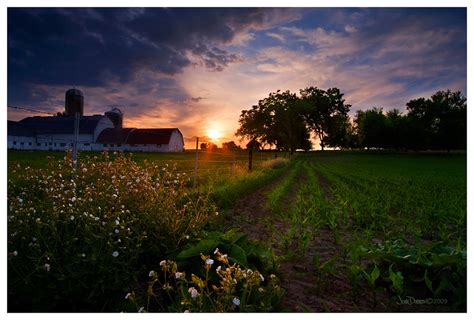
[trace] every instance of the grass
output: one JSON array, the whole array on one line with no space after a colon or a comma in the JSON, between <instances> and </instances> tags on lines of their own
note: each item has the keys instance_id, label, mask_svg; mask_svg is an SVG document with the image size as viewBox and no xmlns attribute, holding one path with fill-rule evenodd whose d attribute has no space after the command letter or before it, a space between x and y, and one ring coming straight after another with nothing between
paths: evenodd
<instances>
[{"instance_id":1,"label":"grass","mask_svg":"<svg viewBox=\"0 0 474 320\"><path fill-rule=\"evenodd\" d=\"M14 310L121 311L121 295L147 280L142 278L151 268L158 270L157 260L179 255L180 250L196 242L200 246L206 243L204 255L211 255L215 240L202 239L203 232L215 230L225 232L216 213L231 208L238 199L283 176L264 200L274 213L286 221L287 230L273 230L279 234L277 246L303 261L305 256L310 256L318 274L318 294L323 294L332 273L349 280L356 296L365 283L372 288L371 297L376 307L375 292L381 288L396 295L407 293L438 297L460 302L453 310L462 310L465 306L466 228L466 154L411 154L344 152L320 152L299 154L291 161L274 159L273 153L256 153L254 160L254 171L247 172L247 153L199 153L198 189L191 189L195 154L191 152L168 154L137 153L126 157L88 152L80 153L78 180L71 182L70 162L63 160L65 153L36 151L8 151L8 204L8 252L9 301L15 301ZM340 249L326 261L321 261L311 241L327 233ZM234 296L214 296L206 285L201 289L209 293L209 309L194 304L193 310L212 310L213 301L219 301L219 310L256 310L256 306L231 307ZM164 297L160 305L173 306L174 310L182 310L172 301ZM188 289L195 284L189 282L180 298L190 300ZM272 298L266 302L265 308L272 311L277 301ZM243 252L234 248L229 258L243 257ZM253 252L252 244L246 243L244 252ZM80 301L70 301L70 296L76 297ZM380 276L371 275L377 269Z\"/></svg>"}]
</instances>

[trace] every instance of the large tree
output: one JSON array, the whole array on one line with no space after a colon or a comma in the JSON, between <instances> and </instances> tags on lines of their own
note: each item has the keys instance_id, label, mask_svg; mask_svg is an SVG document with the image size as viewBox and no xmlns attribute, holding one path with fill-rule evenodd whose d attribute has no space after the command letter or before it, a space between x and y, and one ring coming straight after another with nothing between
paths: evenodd
<instances>
[{"instance_id":1,"label":"large tree","mask_svg":"<svg viewBox=\"0 0 474 320\"><path fill-rule=\"evenodd\" d=\"M305 119L308 125L320 141L321 149L324 151L325 143L330 141L332 144L331 130L333 131L335 123L339 123L344 126L347 124L342 121L343 117L347 118L347 114L350 108L350 105L344 103L343 95L338 88L330 88L326 90L323 90L316 87L310 87L300 90L302 108ZM335 131L340 134L340 129Z\"/></svg>"},{"instance_id":2,"label":"large tree","mask_svg":"<svg viewBox=\"0 0 474 320\"><path fill-rule=\"evenodd\" d=\"M454 92L448 91L439 91L432 95L430 99L420 98L412 100L407 103L408 116L411 127L411 136L416 135L422 144L417 146L419 148L428 149L444 149L448 150L457 149L466 149L467 127L467 109L466 98L459 92Z\"/></svg>"},{"instance_id":3,"label":"large tree","mask_svg":"<svg viewBox=\"0 0 474 320\"><path fill-rule=\"evenodd\" d=\"M358 110L354 121L356 125L358 134L359 141L359 145L363 148L381 148L385 146L386 132L386 118L383 112L382 108L374 108L364 111Z\"/></svg>"},{"instance_id":4,"label":"large tree","mask_svg":"<svg viewBox=\"0 0 474 320\"><path fill-rule=\"evenodd\" d=\"M311 149L311 144L309 137L309 131L306 126L297 95L288 91L280 92L279 90L275 93L270 93L268 97L261 100L249 110L243 110L239 120L240 126L236 133L236 135L246 139L258 141L259 143L276 146L277 149L291 152L292 153L298 149Z\"/></svg>"}]
</instances>

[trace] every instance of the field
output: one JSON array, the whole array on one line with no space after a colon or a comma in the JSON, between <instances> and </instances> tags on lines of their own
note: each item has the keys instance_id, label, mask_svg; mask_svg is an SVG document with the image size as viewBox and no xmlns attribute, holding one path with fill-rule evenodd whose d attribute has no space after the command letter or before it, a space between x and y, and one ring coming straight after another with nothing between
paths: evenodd
<instances>
[{"instance_id":1,"label":"field","mask_svg":"<svg viewBox=\"0 0 474 320\"><path fill-rule=\"evenodd\" d=\"M191 188L195 154L135 154L130 158L111 155L81 154L77 179L70 181L71 173L63 154L53 153L9 151L9 229L9 303L9 309L16 311L258 311L324 312L329 311L355 312L366 311L466 311L466 156L450 154L409 154L345 152L319 152L294 155L289 161L274 153L255 153L253 173L246 172L248 156L244 151L237 153L199 153L198 188ZM56 158L48 167L46 155Z\"/></svg>"}]
</instances>

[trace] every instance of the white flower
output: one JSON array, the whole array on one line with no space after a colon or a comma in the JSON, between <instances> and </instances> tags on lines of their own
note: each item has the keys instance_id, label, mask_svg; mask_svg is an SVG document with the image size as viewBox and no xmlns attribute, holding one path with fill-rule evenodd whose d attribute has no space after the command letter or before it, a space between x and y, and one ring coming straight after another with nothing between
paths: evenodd
<instances>
[{"instance_id":1,"label":"white flower","mask_svg":"<svg viewBox=\"0 0 474 320\"><path fill-rule=\"evenodd\" d=\"M213 253L213 254L217 254L218 251L219 253L219 248L216 248Z\"/></svg>"},{"instance_id":2,"label":"white flower","mask_svg":"<svg viewBox=\"0 0 474 320\"><path fill-rule=\"evenodd\" d=\"M115 220L115 224L118 225L120 224L119 220Z\"/></svg>"},{"instance_id":3,"label":"white flower","mask_svg":"<svg viewBox=\"0 0 474 320\"><path fill-rule=\"evenodd\" d=\"M113 199L114 198L117 198L117 195L116 194L112 194Z\"/></svg>"},{"instance_id":4,"label":"white flower","mask_svg":"<svg viewBox=\"0 0 474 320\"><path fill-rule=\"evenodd\" d=\"M138 177L136 180L136 183L139 183L140 181L140 179Z\"/></svg>"},{"instance_id":5,"label":"white flower","mask_svg":"<svg viewBox=\"0 0 474 320\"><path fill-rule=\"evenodd\" d=\"M166 264L166 260L162 260L159 264L160 266L164 266Z\"/></svg>"},{"instance_id":6,"label":"white flower","mask_svg":"<svg viewBox=\"0 0 474 320\"><path fill-rule=\"evenodd\" d=\"M131 295L131 293L127 293L125 297L125 299L129 299Z\"/></svg>"},{"instance_id":7,"label":"white flower","mask_svg":"<svg viewBox=\"0 0 474 320\"><path fill-rule=\"evenodd\" d=\"M87 168L83 168L82 170L83 172L87 172L88 171Z\"/></svg>"},{"instance_id":8,"label":"white flower","mask_svg":"<svg viewBox=\"0 0 474 320\"><path fill-rule=\"evenodd\" d=\"M216 268L216 272L222 271L221 270L221 266L219 266Z\"/></svg>"},{"instance_id":9,"label":"white flower","mask_svg":"<svg viewBox=\"0 0 474 320\"><path fill-rule=\"evenodd\" d=\"M219 212L216 211L215 214L217 217L219 214Z\"/></svg>"},{"instance_id":10,"label":"white flower","mask_svg":"<svg viewBox=\"0 0 474 320\"><path fill-rule=\"evenodd\" d=\"M257 290L262 293L264 292L264 289L261 287Z\"/></svg>"},{"instance_id":11,"label":"white flower","mask_svg":"<svg viewBox=\"0 0 474 320\"><path fill-rule=\"evenodd\" d=\"M264 277L261 273L260 275L261 280L263 283L264 279Z\"/></svg>"},{"instance_id":12,"label":"white flower","mask_svg":"<svg viewBox=\"0 0 474 320\"><path fill-rule=\"evenodd\" d=\"M13 253L13 256L17 256L18 254L17 250L16 252L15 250Z\"/></svg>"},{"instance_id":13,"label":"white flower","mask_svg":"<svg viewBox=\"0 0 474 320\"><path fill-rule=\"evenodd\" d=\"M239 306L240 304L240 299L236 297L234 297L232 301L234 305Z\"/></svg>"},{"instance_id":14,"label":"white flower","mask_svg":"<svg viewBox=\"0 0 474 320\"><path fill-rule=\"evenodd\" d=\"M23 203L23 199L19 198L18 200L20 204Z\"/></svg>"},{"instance_id":15,"label":"white flower","mask_svg":"<svg viewBox=\"0 0 474 320\"><path fill-rule=\"evenodd\" d=\"M75 202L76 200L75 196L74 198L73 196L70 200L71 202Z\"/></svg>"},{"instance_id":16,"label":"white flower","mask_svg":"<svg viewBox=\"0 0 474 320\"><path fill-rule=\"evenodd\" d=\"M272 279L276 278L277 277L273 274L271 274L270 277Z\"/></svg>"},{"instance_id":17,"label":"white flower","mask_svg":"<svg viewBox=\"0 0 474 320\"><path fill-rule=\"evenodd\" d=\"M50 270L50 264L46 263L44 266L44 268L48 273Z\"/></svg>"},{"instance_id":18,"label":"white flower","mask_svg":"<svg viewBox=\"0 0 474 320\"><path fill-rule=\"evenodd\" d=\"M212 265L214 262L214 260L212 259L206 259L205 263L208 265Z\"/></svg>"},{"instance_id":19,"label":"white flower","mask_svg":"<svg viewBox=\"0 0 474 320\"><path fill-rule=\"evenodd\" d=\"M149 277L152 277L157 273L153 270L151 270L149 273Z\"/></svg>"},{"instance_id":20,"label":"white flower","mask_svg":"<svg viewBox=\"0 0 474 320\"><path fill-rule=\"evenodd\" d=\"M113 257L117 257L119 255L118 251L114 251L112 254Z\"/></svg>"},{"instance_id":21,"label":"white flower","mask_svg":"<svg viewBox=\"0 0 474 320\"><path fill-rule=\"evenodd\" d=\"M191 295L191 298L194 299L199 295L198 291L193 287L190 287L188 290L188 291Z\"/></svg>"},{"instance_id":22,"label":"white flower","mask_svg":"<svg viewBox=\"0 0 474 320\"><path fill-rule=\"evenodd\" d=\"M190 238L189 235L186 235L185 238L188 239Z\"/></svg>"},{"instance_id":23,"label":"white flower","mask_svg":"<svg viewBox=\"0 0 474 320\"><path fill-rule=\"evenodd\" d=\"M85 255L87 254L83 253L81 255L83 258L87 256Z\"/></svg>"},{"instance_id":24,"label":"white flower","mask_svg":"<svg viewBox=\"0 0 474 320\"><path fill-rule=\"evenodd\" d=\"M184 273L178 272L175 273L175 278L178 279L180 279L183 274Z\"/></svg>"},{"instance_id":25,"label":"white flower","mask_svg":"<svg viewBox=\"0 0 474 320\"><path fill-rule=\"evenodd\" d=\"M115 229L114 231L117 235L119 233L119 229Z\"/></svg>"},{"instance_id":26,"label":"white flower","mask_svg":"<svg viewBox=\"0 0 474 320\"><path fill-rule=\"evenodd\" d=\"M38 240L36 239L38 238L34 237L32 239L34 242Z\"/></svg>"},{"instance_id":27,"label":"white flower","mask_svg":"<svg viewBox=\"0 0 474 320\"><path fill-rule=\"evenodd\" d=\"M74 216L70 216L70 220L72 221L76 218Z\"/></svg>"},{"instance_id":28,"label":"white flower","mask_svg":"<svg viewBox=\"0 0 474 320\"><path fill-rule=\"evenodd\" d=\"M144 307L141 307L138 311L138 313L144 313Z\"/></svg>"}]
</instances>

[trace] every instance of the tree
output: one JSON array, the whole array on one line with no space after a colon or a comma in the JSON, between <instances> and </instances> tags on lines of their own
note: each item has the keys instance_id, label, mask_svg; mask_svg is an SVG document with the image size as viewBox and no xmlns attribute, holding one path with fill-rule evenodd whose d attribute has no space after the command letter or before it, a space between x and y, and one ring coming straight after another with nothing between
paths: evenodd
<instances>
[{"instance_id":1,"label":"tree","mask_svg":"<svg viewBox=\"0 0 474 320\"><path fill-rule=\"evenodd\" d=\"M347 114L350 108L350 105L344 103L343 95L338 88L330 88L326 91L315 87L308 87L300 91L302 107L303 113L307 124L320 140L321 149L324 150L325 144L327 142L334 143L336 138L328 137L332 133L340 134L343 129L339 128L336 129L335 125L340 124L346 126L346 123L343 123L342 116L347 117ZM336 120L332 118L337 117Z\"/></svg>"},{"instance_id":2,"label":"tree","mask_svg":"<svg viewBox=\"0 0 474 320\"><path fill-rule=\"evenodd\" d=\"M363 148L381 148L385 146L386 118L381 108L374 108L364 111L358 110L356 114L355 121L357 129L358 139L359 145Z\"/></svg>"},{"instance_id":3,"label":"tree","mask_svg":"<svg viewBox=\"0 0 474 320\"><path fill-rule=\"evenodd\" d=\"M237 145L236 144L234 141L230 141L228 142L223 142L222 145L222 149L224 150L233 151L241 149L241 147Z\"/></svg>"},{"instance_id":4,"label":"tree","mask_svg":"<svg viewBox=\"0 0 474 320\"><path fill-rule=\"evenodd\" d=\"M322 145L324 146L344 148L348 148L350 144L350 136L352 127L348 116L343 114L336 114L330 117L327 125L326 134L323 138Z\"/></svg>"},{"instance_id":5,"label":"tree","mask_svg":"<svg viewBox=\"0 0 474 320\"><path fill-rule=\"evenodd\" d=\"M384 147L391 148L398 150L404 146L406 142L407 142L405 138L407 130L407 117L403 115L401 111L397 109L393 109L386 112L385 127L385 136Z\"/></svg>"},{"instance_id":6,"label":"tree","mask_svg":"<svg viewBox=\"0 0 474 320\"><path fill-rule=\"evenodd\" d=\"M418 148L443 149L449 150L456 149L466 149L467 145L467 108L466 99L459 91L455 92L448 91L439 91L432 95L430 99L420 98L412 100L407 103L408 116L410 124L410 133L413 137L416 133L423 144L417 146Z\"/></svg>"},{"instance_id":7,"label":"tree","mask_svg":"<svg viewBox=\"0 0 474 320\"><path fill-rule=\"evenodd\" d=\"M306 149L312 145L309 139L309 131L307 127L302 112L301 114L299 99L296 94L286 91L281 93L279 90L275 93L270 93L268 97L261 100L249 110L243 110L239 120L240 126L235 135L252 140L254 140L262 144L273 145L279 150L289 151L292 153L301 148Z\"/></svg>"},{"instance_id":8,"label":"tree","mask_svg":"<svg viewBox=\"0 0 474 320\"><path fill-rule=\"evenodd\" d=\"M208 147L207 143L202 143L200 144L200 148L202 151L206 151L207 149L207 145Z\"/></svg>"}]
</instances>

